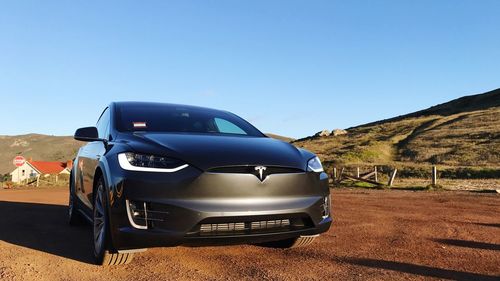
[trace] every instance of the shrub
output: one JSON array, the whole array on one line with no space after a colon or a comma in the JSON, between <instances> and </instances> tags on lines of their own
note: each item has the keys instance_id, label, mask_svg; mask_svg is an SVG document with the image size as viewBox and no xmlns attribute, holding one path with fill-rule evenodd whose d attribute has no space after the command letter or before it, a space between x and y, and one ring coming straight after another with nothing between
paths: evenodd
<instances>
[{"instance_id":1,"label":"shrub","mask_svg":"<svg viewBox=\"0 0 500 281\"><path fill-rule=\"evenodd\" d=\"M439 178L458 179L500 179L500 169L486 168L448 168L443 170L439 172Z\"/></svg>"}]
</instances>

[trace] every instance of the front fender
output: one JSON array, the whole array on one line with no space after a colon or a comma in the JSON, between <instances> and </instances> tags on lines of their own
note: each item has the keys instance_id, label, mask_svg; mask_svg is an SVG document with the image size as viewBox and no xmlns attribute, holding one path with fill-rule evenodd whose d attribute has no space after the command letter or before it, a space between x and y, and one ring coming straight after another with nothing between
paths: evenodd
<instances>
[{"instance_id":1,"label":"front fender","mask_svg":"<svg viewBox=\"0 0 500 281\"><path fill-rule=\"evenodd\" d=\"M96 169L95 176L100 172L101 175L104 181L105 188L106 192L105 196L107 204L106 203L107 208L108 224L109 224L108 231L110 242L109 240L110 251L115 252L116 250L114 242L115 233L111 230L116 229L114 221L111 218L113 217L111 215L115 200L116 188L111 179L110 174L110 168L109 163L106 157L101 157L99 160L99 164Z\"/></svg>"}]
</instances>

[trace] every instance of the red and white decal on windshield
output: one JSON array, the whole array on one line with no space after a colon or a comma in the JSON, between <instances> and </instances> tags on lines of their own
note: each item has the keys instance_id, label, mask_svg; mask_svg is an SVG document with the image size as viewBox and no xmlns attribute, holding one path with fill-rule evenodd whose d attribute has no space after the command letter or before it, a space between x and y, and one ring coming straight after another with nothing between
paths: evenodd
<instances>
[{"instance_id":1,"label":"red and white decal on windshield","mask_svg":"<svg viewBox=\"0 0 500 281\"><path fill-rule=\"evenodd\" d=\"M133 127L136 128L146 128L147 126L146 122L133 122Z\"/></svg>"}]
</instances>

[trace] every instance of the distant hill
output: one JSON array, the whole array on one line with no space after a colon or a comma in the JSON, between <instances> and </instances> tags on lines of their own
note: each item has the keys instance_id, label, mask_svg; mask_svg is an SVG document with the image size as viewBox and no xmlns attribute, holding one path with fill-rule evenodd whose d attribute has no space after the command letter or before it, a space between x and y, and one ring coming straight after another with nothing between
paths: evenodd
<instances>
[{"instance_id":1,"label":"distant hill","mask_svg":"<svg viewBox=\"0 0 500 281\"><path fill-rule=\"evenodd\" d=\"M294 138L287 137L274 134L269 133L265 133L265 135L271 138L273 138L281 140L287 142L291 142L295 140Z\"/></svg>"},{"instance_id":2,"label":"distant hill","mask_svg":"<svg viewBox=\"0 0 500 281\"><path fill-rule=\"evenodd\" d=\"M309 137L297 140L273 134L266 134L267 136L289 142L317 153L325 163L335 163L390 164L395 162L416 163L432 163L448 165L473 166L489 166L500 167L500 88L487 93L463 97L416 112L347 129L347 135L319 137ZM14 136L0 136L0 175L13 171L12 159L17 155L21 155L28 159L44 161L66 161L74 158L78 149L83 143L75 140L69 136L54 136L35 134Z\"/></svg>"},{"instance_id":3,"label":"distant hill","mask_svg":"<svg viewBox=\"0 0 500 281\"><path fill-rule=\"evenodd\" d=\"M358 127L367 126L396 121L415 117L419 117L435 115L446 116L473 111L484 110L500 106L500 88L486 93L466 96L444 103L433 106L427 109L404 115L392 118L374 122L358 126Z\"/></svg>"},{"instance_id":4,"label":"distant hill","mask_svg":"<svg viewBox=\"0 0 500 281\"><path fill-rule=\"evenodd\" d=\"M46 161L65 161L73 159L75 157L78 150L85 143L74 140L72 136L53 136L38 134L26 134L28 135L8 136L0 136L0 174L10 173L16 167L12 165L12 160L15 156L22 155L27 159L32 158L33 160ZM294 139L273 134L266 134L267 136L289 142Z\"/></svg>"},{"instance_id":5,"label":"distant hill","mask_svg":"<svg viewBox=\"0 0 500 281\"><path fill-rule=\"evenodd\" d=\"M365 163L388 164L395 162L430 163L449 165L476 166L500 166L500 88L487 93L463 97L416 112L347 129L348 134L343 136L309 137L295 141L294 145L308 149L320 155L324 162L337 163Z\"/></svg>"},{"instance_id":6,"label":"distant hill","mask_svg":"<svg viewBox=\"0 0 500 281\"><path fill-rule=\"evenodd\" d=\"M83 143L75 140L71 137L67 136L53 136L37 134L26 134L28 135L8 136L0 136L0 174L10 173L16 167L12 165L12 160L15 156L20 155L24 156L27 160L30 158L41 161L66 161L74 158L79 147L83 145Z\"/></svg>"}]
</instances>

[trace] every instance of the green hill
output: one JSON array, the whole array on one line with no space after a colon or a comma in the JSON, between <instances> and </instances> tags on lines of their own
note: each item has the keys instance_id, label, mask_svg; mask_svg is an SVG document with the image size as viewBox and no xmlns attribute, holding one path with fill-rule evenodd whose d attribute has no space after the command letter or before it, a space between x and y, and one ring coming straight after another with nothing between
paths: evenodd
<instances>
[{"instance_id":1,"label":"green hill","mask_svg":"<svg viewBox=\"0 0 500 281\"><path fill-rule=\"evenodd\" d=\"M308 149L316 153L327 163L358 164L390 164L395 162L412 163L429 163L456 166L500 166L500 89L486 93L459 98L427 109L408 114L347 129L348 134L339 136L310 137L294 141L294 145Z\"/></svg>"}]
</instances>

